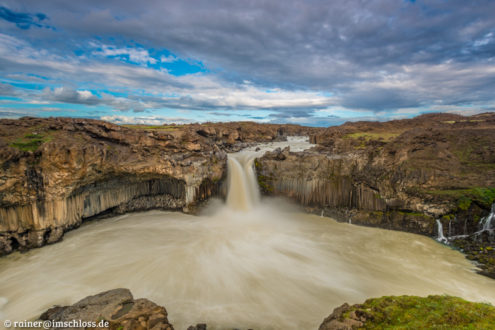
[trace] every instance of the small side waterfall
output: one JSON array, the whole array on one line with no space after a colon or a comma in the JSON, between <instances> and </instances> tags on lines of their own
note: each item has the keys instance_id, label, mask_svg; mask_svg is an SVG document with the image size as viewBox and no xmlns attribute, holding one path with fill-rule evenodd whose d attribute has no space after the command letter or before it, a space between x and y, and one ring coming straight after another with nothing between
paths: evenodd
<instances>
[{"instance_id":1,"label":"small side waterfall","mask_svg":"<svg viewBox=\"0 0 495 330\"><path fill-rule=\"evenodd\" d=\"M255 155L245 152L247 153L242 153L232 154L228 156L228 191L226 205L232 209L246 211L253 209L260 199L260 194L255 172L253 166Z\"/></svg>"},{"instance_id":2,"label":"small side waterfall","mask_svg":"<svg viewBox=\"0 0 495 330\"><path fill-rule=\"evenodd\" d=\"M443 231L443 226L439 219L436 220L437 226L437 232L438 232L436 240L439 242L446 244L448 243L448 239L444 236Z\"/></svg>"},{"instance_id":3,"label":"small side waterfall","mask_svg":"<svg viewBox=\"0 0 495 330\"><path fill-rule=\"evenodd\" d=\"M480 232L483 231L489 231L493 229L493 224L492 226L493 221L495 218L495 204L492 204L491 210L490 214L486 217L481 219L480 224Z\"/></svg>"}]
</instances>

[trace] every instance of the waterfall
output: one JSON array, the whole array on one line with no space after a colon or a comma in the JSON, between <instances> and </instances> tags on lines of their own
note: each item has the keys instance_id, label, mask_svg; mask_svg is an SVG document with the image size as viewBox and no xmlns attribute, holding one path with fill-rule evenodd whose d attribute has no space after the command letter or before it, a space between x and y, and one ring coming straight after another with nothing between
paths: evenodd
<instances>
[{"instance_id":1,"label":"waterfall","mask_svg":"<svg viewBox=\"0 0 495 330\"><path fill-rule=\"evenodd\" d=\"M253 162L255 157L252 153L244 152L234 154L230 154L228 157L228 183L227 206L233 209L247 211L251 210L260 201L260 195L255 172L253 166Z\"/></svg>"},{"instance_id":2,"label":"waterfall","mask_svg":"<svg viewBox=\"0 0 495 330\"><path fill-rule=\"evenodd\" d=\"M443 226L439 219L436 220L437 226L438 235L436 239L439 242L446 244L448 243L448 239L444 236L443 231Z\"/></svg>"},{"instance_id":3,"label":"waterfall","mask_svg":"<svg viewBox=\"0 0 495 330\"><path fill-rule=\"evenodd\" d=\"M492 222L495 218L495 202L492 206L490 214L486 217L481 219L480 224L480 231L488 231L492 229Z\"/></svg>"}]
</instances>

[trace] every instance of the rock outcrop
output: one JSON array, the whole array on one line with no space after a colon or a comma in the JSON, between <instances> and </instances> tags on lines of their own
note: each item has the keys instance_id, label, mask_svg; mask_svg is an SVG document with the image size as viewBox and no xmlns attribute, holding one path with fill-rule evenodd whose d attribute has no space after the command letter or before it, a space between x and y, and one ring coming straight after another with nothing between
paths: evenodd
<instances>
[{"instance_id":1,"label":"rock outcrop","mask_svg":"<svg viewBox=\"0 0 495 330\"><path fill-rule=\"evenodd\" d=\"M473 235L481 230L481 220L488 215L495 198L495 114L485 114L469 117L445 114L422 115L413 119L378 123L366 122L348 123L338 127L331 127L310 137L317 146L303 153L292 153L288 150L279 150L266 154L255 162L259 183L264 193L289 197L316 213L332 216L342 221L434 236L438 235L437 219L443 224L444 236ZM477 235L475 241L493 247L495 240L492 228L488 228L489 235ZM464 244L465 248L472 247L480 251L479 244Z\"/></svg>"},{"instance_id":2,"label":"rock outcrop","mask_svg":"<svg viewBox=\"0 0 495 330\"><path fill-rule=\"evenodd\" d=\"M234 150L255 141L271 141L285 139L287 134L309 133L312 129L293 125L263 125L251 123L240 123L193 125L175 125L153 126L131 125L124 127L97 120L64 118L22 118L18 120L0 120L0 255L14 251L37 247L58 241L66 231L79 226L84 220L97 216L158 208L191 212L197 203L221 192L221 184L226 172L226 150Z\"/></svg>"},{"instance_id":3,"label":"rock outcrop","mask_svg":"<svg viewBox=\"0 0 495 330\"><path fill-rule=\"evenodd\" d=\"M128 289L115 289L87 297L71 306L56 306L49 309L40 316L40 320L51 321L51 329L85 329L89 328L106 329L135 330L173 330L173 326L169 323L166 309L146 299L134 299L131 293ZM81 328L77 325L83 325Z\"/></svg>"},{"instance_id":4,"label":"rock outcrop","mask_svg":"<svg viewBox=\"0 0 495 330\"><path fill-rule=\"evenodd\" d=\"M494 329L495 319L495 308L489 304L468 302L460 298L448 296L430 296L426 297L408 296L385 296L385 297L369 299L363 303L350 306L346 303L334 310L320 325L319 330L341 330L364 329L392 329L396 328L405 329Z\"/></svg>"}]
</instances>

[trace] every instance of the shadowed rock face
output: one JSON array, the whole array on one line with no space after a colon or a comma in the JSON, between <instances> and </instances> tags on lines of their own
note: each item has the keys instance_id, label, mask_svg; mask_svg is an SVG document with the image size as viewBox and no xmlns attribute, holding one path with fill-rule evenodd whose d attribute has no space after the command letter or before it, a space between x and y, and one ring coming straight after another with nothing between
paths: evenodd
<instances>
[{"instance_id":1,"label":"shadowed rock face","mask_svg":"<svg viewBox=\"0 0 495 330\"><path fill-rule=\"evenodd\" d=\"M258 180L263 191L268 194L289 196L315 213L333 216L342 221L349 221L353 223L411 232L433 236L437 235L436 218L442 222L445 236L468 235L480 230L480 220L490 212L491 204L495 202L495 114L485 114L469 117L445 114L423 115L413 119L378 123L368 122L348 123L338 127L331 127L311 136L311 141L318 144L312 149L302 153L292 153L287 150L280 150L266 154L256 161ZM476 238L492 247L495 235L483 235ZM463 244L470 250L473 244ZM474 244L476 250L480 251L479 244ZM492 260L493 256L481 260ZM493 249L486 251L489 255Z\"/></svg>"},{"instance_id":2,"label":"shadowed rock face","mask_svg":"<svg viewBox=\"0 0 495 330\"><path fill-rule=\"evenodd\" d=\"M269 141L284 139L288 134L307 133L314 130L294 125L263 125L251 123L209 124L204 125L130 126L124 127L96 120L63 118L23 118L18 120L0 120L0 255L19 249L27 249L58 241L66 231L76 227L85 219L105 213L113 214L157 208L191 211L198 202L220 192L220 185L226 170L226 150L235 150L255 141Z\"/></svg>"},{"instance_id":3,"label":"shadowed rock face","mask_svg":"<svg viewBox=\"0 0 495 330\"><path fill-rule=\"evenodd\" d=\"M108 326L104 327L96 327L102 329L120 329L124 330L141 329L173 330L173 326L168 322L166 309L146 299L134 299L131 293L128 289L115 289L84 298L73 305L64 307L56 306L49 309L40 316L40 320L48 320L60 324L73 321L92 322L98 324L103 321L107 321ZM85 329L85 327L73 327L56 326L51 329Z\"/></svg>"}]
</instances>

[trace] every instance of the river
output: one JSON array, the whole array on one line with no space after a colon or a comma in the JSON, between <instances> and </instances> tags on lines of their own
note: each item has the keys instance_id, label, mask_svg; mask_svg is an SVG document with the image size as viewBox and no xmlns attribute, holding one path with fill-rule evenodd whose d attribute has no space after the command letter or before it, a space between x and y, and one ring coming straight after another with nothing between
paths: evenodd
<instances>
[{"instance_id":1,"label":"river","mask_svg":"<svg viewBox=\"0 0 495 330\"><path fill-rule=\"evenodd\" d=\"M0 259L0 318L20 321L34 318L53 305L69 305L89 295L120 287L130 288L136 298L145 297L167 308L169 319L176 329L185 329L190 325L205 321L210 329L315 329L332 310L343 303L359 303L368 298L386 295L411 295L448 294L462 297L470 300L495 303L495 281L475 273L475 267L459 253L427 237L406 233L339 223L329 218L305 214L296 207L280 199L260 199L252 165L253 157L262 152L251 149L229 156L229 191L225 202L213 199L200 215L194 216L175 212L153 211L130 214L86 223L80 228L66 234L62 242L23 253L14 253ZM299 146L293 142L293 149L304 148L303 143Z\"/></svg>"}]
</instances>

